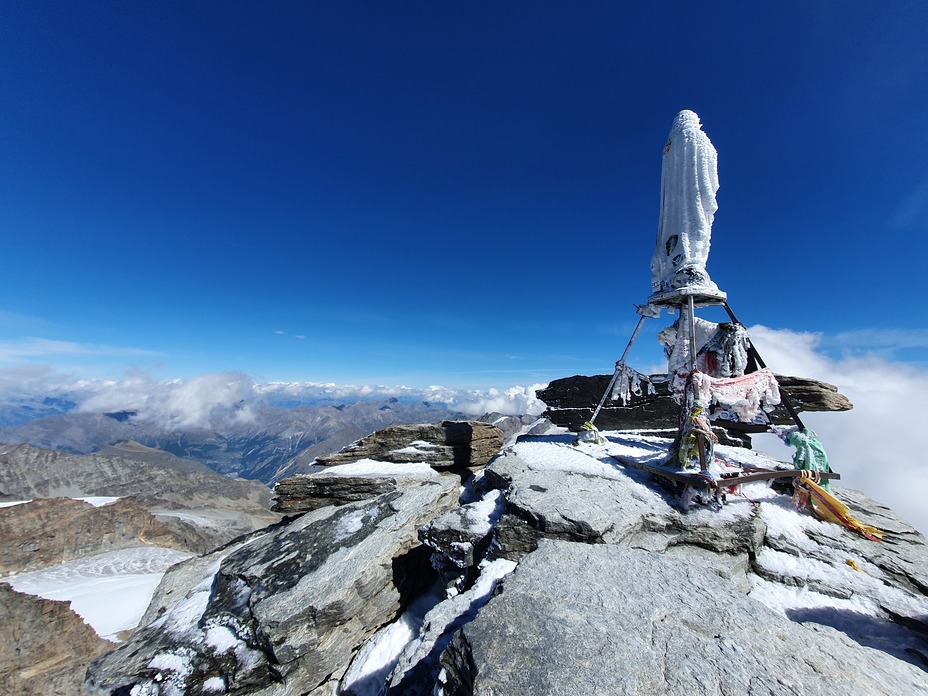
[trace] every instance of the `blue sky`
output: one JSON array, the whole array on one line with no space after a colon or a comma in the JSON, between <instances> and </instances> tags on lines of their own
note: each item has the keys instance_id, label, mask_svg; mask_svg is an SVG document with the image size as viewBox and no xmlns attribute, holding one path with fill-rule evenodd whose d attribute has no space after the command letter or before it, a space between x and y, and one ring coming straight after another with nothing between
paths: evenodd
<instances>
[{"instance_id":1,"label":"blue sky","mask_svg":"<svg viewBox=\"0 0 928 696\"><path fill-rule=\"evenodd\" d=\"M928 330L920 297L928 241L928 4L921 2L642 3L594 2L6 3L0 5L0 236L5 254L0 281L0 368L40 365L92 376L118 375L131 366L167 378L238 369L256 378L485 388L542 382L562 376L611 371L636 321L632 307L650 294L649 264L658 218L661 150L677 110L694 109L719 152L720 188L708 269L744 323L821 334L817 347L836 357L868 353L923 368L928 354ZM660 359L654 336L663 321L643 337L631 361L648 368Z\"/></svg>"}]
</instances>

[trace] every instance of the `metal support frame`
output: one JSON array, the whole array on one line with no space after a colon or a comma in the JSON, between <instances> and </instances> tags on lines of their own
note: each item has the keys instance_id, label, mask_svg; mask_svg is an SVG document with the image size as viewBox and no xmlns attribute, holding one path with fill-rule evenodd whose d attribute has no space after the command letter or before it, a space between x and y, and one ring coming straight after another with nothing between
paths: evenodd
<instances>
[{"instance_id":1,"label":"metal support frame","mask_svg":"<svg viewBox=\"0 0 928 696\"><path fill-rule=\"evenodd\" d=\"M619 379L624 379L627 369L626 362L632 346L637 338L647 317L642 313L620 360L616 362L615 369L607 388L595 409L588 423L593 425ZM689 294L676 308L680 312L681 322L685 316L689 347L689 367L691 372L696 369L696 340L695 303L693 295ZM709 468L707 444L703 435L697 433L697 447L701 470L705 472ZM805 427L786 393L781 388L781 400L784 407L800 430L804 431ZM677 443L682 435L689 414L687 410L687 399L684 399L680 414ZM717 303L723 306L731 320L736 324L743 326L734 313L723 294ZM767 366L753 344L749 341L749 353L761 369ZM685 389L692 389L691 385L688 381ZM677 330L683 330L682 324Z\"/></svg>"}]
</instances>

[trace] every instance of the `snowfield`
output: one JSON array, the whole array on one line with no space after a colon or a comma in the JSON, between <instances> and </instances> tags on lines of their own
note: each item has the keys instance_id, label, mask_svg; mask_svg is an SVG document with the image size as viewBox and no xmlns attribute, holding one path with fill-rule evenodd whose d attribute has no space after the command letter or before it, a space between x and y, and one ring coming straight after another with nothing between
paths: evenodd
<instances>
[{"instance_id":1,"label":"snowfield","mask_svg":"<svg viewBox=\"0 0 928 696\"><path fill-rule=\"evenodd\" d=\"M136 627L168 567L193 555L188 553L157 547L139 547L101 554L63 563L43 570L9 576L3 579L17 591L53 600L70 601L72 609L103 638L116 642L118 632Z\"/></svg>"},{"instance_id":2,"label":"snowfield","mask_svg":"<svg viewBox=\"0 0 928 696\"><path fill-rule=\"evenodd\" d=\"M82 497L72 498L72 499L86 502L95 507L101 507L115 502L120 499L119 497L109 496L90 496L88 497ZM5 502L0 502L0 508L15 506L32 502L31 498L30 500L11 501Z\"/></svg>"}]
</instances>

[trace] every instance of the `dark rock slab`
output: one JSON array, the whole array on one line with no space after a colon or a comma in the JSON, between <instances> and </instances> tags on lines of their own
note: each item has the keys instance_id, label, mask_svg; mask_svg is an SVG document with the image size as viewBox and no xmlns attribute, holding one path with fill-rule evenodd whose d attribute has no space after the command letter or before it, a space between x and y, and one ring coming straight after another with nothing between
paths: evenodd
<instances>
[{"instance_id":1,"label":"dark rock slab","mask_svg":"<svg viewBox=\"0 0 928 696\"><path fill-rule=\"evenodd\" d=\"M386 428L362 439L334 455L318 458L315 463L322 466L331 466L350 463L363 459L397 463L427 463L435 469L478 468L485 466L499 451L503 443L500 430L491 424L474 421L446 421L441 424L401 425Z\"/></svg>"},{"instance_id":2,"label":"dark rock slab","mask_svg":"<svg viewBox=\"0 0 928 696\"><path fill-rule=\"evenodd\" d=\"M280 481L275 488L276 499L272 511L290 514L314 510L327 505L339 505L369 499L396 489L396 480L389 477L328 475L318 474L299 475Z\"/></svg>"},{"instance_id":3,"label":"dark rock slab","mask_svg":"<svg viewBox=\"0 0 928 696\"><path fill-rule=\"evenodd\" d=\"M781 375L777 374L776 377L782 391L786 393L797 411L812 412L838 412L851 410L854 406L845 395L839 393L837 387L828 383L809 378ZM775 412L775 416L781 417L782 406Z\"/></svg>"},{"instance_id":4,"label":"dark rock slab","mask_svg":"<svg viewBox=\"0 0 928 696\"><path fill-rule=\"evenodd\" d=\"M677 429L679 408L671 396L666 375L651 375L655 394L643 388L641 395L631 395L627 405L607 399L596 421L596 425L602 430ZM544 389L537 392L536 396L547 404L548 408L543 415L557 425L578 431L582 423L589 420L596 406L608 387L612 375L582 376L578 375L553 381ZM776 375L783 391L788 394L797 412L810 411L847 411L853 406L833 385L807 378ZM769 415L775 424L792 424L792 419L781 404ZM720 430L726 429L720 420L713 423Z\"/></svg>"}]
</instances>

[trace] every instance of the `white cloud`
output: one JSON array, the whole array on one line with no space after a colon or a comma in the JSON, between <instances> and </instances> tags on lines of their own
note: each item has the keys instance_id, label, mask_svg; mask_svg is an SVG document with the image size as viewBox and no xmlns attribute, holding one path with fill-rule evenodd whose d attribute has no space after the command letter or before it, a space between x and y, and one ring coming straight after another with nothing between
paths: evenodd
<instances>
[{"instance_id":1,"label":"white cloud","mask_svg":"<svg viewBox=\"0 0 928 696\"><path fill-rule=\"evenodd\" d=\"M422 390L401 386L367 385L357 385L314 382L279 382L270 382L256 383L254 389L257 394L264 397L269 397L283 395L291 398L309 401L318 400L348 401L382 397L388 398L393 397L408 396L414 398L420 394Z\"/></svg>"},{"instance_id":2,"label":"white cloud","mask_svg":"<svg viewBox=\"0 0 928 696\"><path fill-rule=\"evenodd\" d=\"M490 412L495 412L507 415L531 414L537 415L544 411L546 407L544 403L535 397L536 391L546 386L545 384L536 384L527 387L515 386L502 390L492 388L485 391L473 391L463 392L450 403L463 412L472 415L480 415Z\"/></svg>"},{"instance_id":3,"label":"white cloud","mask_svg":"<svg viewBox=\"0 0 928 696\"><path fill-rule=\"evenodd\" d=\"M836 348L848 352L874 351L885 356L891 356L897 351L909 348L928 348L928 329L865 329L843 332L830 336L823 337L823 346Z\"/></svg>"},{"instance_id":4,"label":"white cloud","mask_svg":"<svg viewBox=\"0 0 928 696\"><path fill-rule=\"evenodd\" d=\"M37 358L71 356L108 356L125 355L134 356L157 356L162 354L157 352L132 348L80 343L68 341L62 341L33 337L21 338L23 339L5 340L0 340L0 362L12 363Z\"/></svg>"},{"instance_id":5,"label":"white cloud","mask_svg":"<svg viewBox=\"0 0 928 696\"><path fill-rule=\"evenodd\" d=\"M535 397L535 390L545 385L515 386L506 389L468 390L431 386L423 389L404 386L361 385L309 382L256 382L244 373L232 372L209 374L183 379L160 379L140 370L132 371L117 379L83 379L40 365L16 365L0 369L0 399L13 403L25 400L41 401L46 396L64 397L78 404L78 410L89 413L136 411L138 419L170 429L182 429L202 427L222 428L252 421L257 407L264 403L323 402L351 403L359 400L398 398L408 402L421 401L441 405L474 416L493 411L509 415L540 414L546 406Z\"/></svg>"},{"instance_id":6,"label":"white cloud","mask_svg":"<svg viewBox=\"0 0 928 696\"><path fill-rule=\"evenodd\" d=\"M833 359L822 353L819 348L825 342L820 334L801 333L755 325L749 329L752 340L767 364L775 372L818 379L833 384L853 402L854 410L843 413L801 413L803 422L817 432L827 451L833 468L842 475L841 485L859 489L875 499L889 505L923 533L928 532L928 465L925 461L921 436L924 431L925 395L928 391L928 373L911 365L871 355Z\"/></svg>"},{"instance_id":7,"label":"white cloud","mask_svg":"<svg viewBox=\"0 0 928 696\"><path fill-rule=\"evenodd\" d=\"M256 393L265 397L284 395L296 399L325 399L344 401L393 397L419 400L430 403L445 404L450 408L471 415L481 415L487 412L496 412L508 415L539 414L545 409L545 404L535 397L535 391L547 385L537 384L526 387L514 386L506 389L464 390L433 385L422 389L403 386L368 385L340 385L332 383L298 382L269 382L254 385Z\"/></svg>"},{"instance_id":8,"label":"white cloud","mask_svg":"<svg viewBox=\"0 0 928 696\"><path fill-rule=\"evenodd\" d=\"M127 410L137 410L139 419L156 423L165 428L219 427L226 423L241 423L253 420L254 382L244 374L234 372L211 374L180 380L158 380L145 373L136 372L120 380L95 382L92 394L80 403L79 410L86 412L105 412Z\"/></svg>"},{"instance_id":9,"label":"white cloud","mask_svg":"<svg viewBox=\"0 0 928 696\"><path fill-rule=\"evenodd\" d=\"M7 367L0 369L0 395L34 396L32 395L55 396L74 389L76 380L73 376L58 371L48 365L39 365L26 364Z\"/></svg>"}]
</instances>

